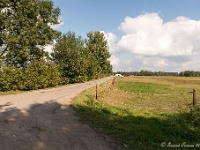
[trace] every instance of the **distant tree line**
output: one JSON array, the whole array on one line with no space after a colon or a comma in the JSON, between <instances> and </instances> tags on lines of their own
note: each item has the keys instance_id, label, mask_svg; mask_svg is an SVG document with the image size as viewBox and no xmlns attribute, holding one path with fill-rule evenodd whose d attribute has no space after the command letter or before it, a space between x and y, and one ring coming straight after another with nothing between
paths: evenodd
<instances>
[{"instance_id":1,"label":"distant tree line","mask_svg":"<svg viewBox=\"0 0 200 150\"><path fill-rule=\"evenodd\" d=\"M187 71L177 72L173 72L157 71L141 70L142 71L137 71L125 72L121 71L113 72L113 74L121 74L125 76L132 76L130 75L139 76L175 76L190 77L200 77L200 71Z\"/></svg>"},{"instance_id":2,"label":"distant tree line","mask_svg":"<svg viewBox=\"0 0 200 150\"><path fill-rule=\"evenodd\" d=\"M183 71L179 73L179 76L192 77L200 77L200 71Z\"/></svg>"},{"instance_id":3,"label":"distant tree line","mask_svg":"<svg viewBox=\"0 0 200 150\"><path fill-rule=\"evenodd\" d=\"M63 84L82 82L110 75L112 71L112 67L108 59L110 55L104 34L98 31L87 33L87 39L84 39L80 36L76 36L75 32L62 33L51 28L51 25L55 25L60 23L58 18L60 14L60 9L54 6L52 1L33 0L29 1L25 0L1 0L0 3L0 91L21 90L33 90L43 88L52 87ZM53 45L53 49L51 54L45 51L45 45Z\"/></svg>"}]
</instances>

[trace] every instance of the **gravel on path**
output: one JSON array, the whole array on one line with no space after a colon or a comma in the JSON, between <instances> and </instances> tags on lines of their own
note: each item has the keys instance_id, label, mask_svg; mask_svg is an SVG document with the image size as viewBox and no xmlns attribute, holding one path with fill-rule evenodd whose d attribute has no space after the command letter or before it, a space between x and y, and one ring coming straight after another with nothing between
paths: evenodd
<instances>
[{"instance_id":1,"label":"gravel on path","mask_svg":"<svg viewBox=\"0 0 200 150\"><path fill-rule=\"evenodd\" d=\"M97 133L94 129L87 125L79 121L79 118L75 114L73 107L71 105L71 100L77 95L84 90L107 81L113 77L108 77L101 79L84 83L69 85L57 88L27 92L17 94L7 95L0 96L0 150L118 150L123 148L105 135Z\"/></svg>"}]
</instances>

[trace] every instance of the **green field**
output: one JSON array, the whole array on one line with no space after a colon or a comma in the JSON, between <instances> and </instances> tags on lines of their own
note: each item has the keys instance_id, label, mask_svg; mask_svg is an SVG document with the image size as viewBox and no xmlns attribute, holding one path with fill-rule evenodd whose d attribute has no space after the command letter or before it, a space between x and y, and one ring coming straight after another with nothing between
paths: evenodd
<instances>
[{"instance_id":1,"label":"green field","mask_svg":"<svg viewBox=\"0 0 200 150\"><path fill-rule=\"evenodd\" d=\"M166 149L172 147L176 147L176 149L187 149L188 146L200 147L200 124L200 110L198 104L198 100L200 102L198 91L200 91L200 78L168 77L118 77L99 86L98 91L98 100L95 99L95 88L92 88L83 92L77 97L74 100L74 106L82 120L88 123L102 132L113 137L128 149ZM197 94L197 107L192 107L192 90L196 88Z\"/></svg>"}]
</instances>

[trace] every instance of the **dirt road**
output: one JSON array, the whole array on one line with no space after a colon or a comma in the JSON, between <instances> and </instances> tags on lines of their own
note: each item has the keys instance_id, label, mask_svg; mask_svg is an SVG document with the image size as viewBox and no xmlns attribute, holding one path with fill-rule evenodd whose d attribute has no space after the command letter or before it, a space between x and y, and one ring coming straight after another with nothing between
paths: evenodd
<instances>
[{"instance_id":1,"label":"dirt road","mask_svg":"<svg viewBox=\"0 0 200 150\"><path fill-rule=\"evenodd\" d=\"M57 88L46 90L41 90L12 95L0 96L0 150L113 150L120 149L122 148L107 137L101 134L96 133L94 129L85 124L80 122L73 109L71 105L71 99L84 90L88 88L96 85L106 81L110 79L111 78L106 78L94 81Z\"/></svg>"}]
</instances>

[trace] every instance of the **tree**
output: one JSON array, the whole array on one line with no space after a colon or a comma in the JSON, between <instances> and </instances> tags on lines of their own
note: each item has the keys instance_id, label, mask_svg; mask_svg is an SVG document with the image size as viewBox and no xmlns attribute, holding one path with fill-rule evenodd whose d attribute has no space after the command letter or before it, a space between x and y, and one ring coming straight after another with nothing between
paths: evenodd
<instances>
[{"instance_id":1,"label":"tree","mask_svg":"<svg viewBox=\"0 0 200 150\"><path fill-rule=\"evenodd\" d=\"M50 25L58 24L59 22L60 9L58 7L54 8L53 2L48 0L0 0L0 37L6 42L6 46L1 55L5 55L4 59L5 63L11 66L18 67L27 67L27 65L35 60L39 60L45 56L46 54L43 48L46 44L51 44L56 37L59 33L50 27Z\"/></svg>"},{"instance_id":2,"label":"tree","mask_svg":"<svg viewBox=\"0 0 200 150\"><path fill-rule=\"evenodd\" d=\"M27 68L24 72L24 76L26 77L24 80L24 89L27 90L40 89L42 88L53 87L60 84L60 74L57 67L54 63L48 62L46 62L42 60L38 61L37 60L27 67Z\"/></svg>"},{"instance_id":3,"label":"tree","mask_svg":"<svg viewBox=\"0 0 200 150\"><path fill-rule=\"evenodd\" d=\"M93 32L95 33L89 32L88 35L89 39L87 40L83 40L80 36L76 36L74 32L69 32L66 34L64 34L58 38L57 42L54 48L53 49L52 57L54 62L59 66L61 74L64 79L69 79L70 84L71 83L78 82L82 82L88 80L96 78L110 74L112 70L112 67L109 62L108 59L110 56L107 45L107 42L105 38L104 39L104 34L99 32Z\"/></svg>"},{"instance_id":4,"label":"tree","mask_svg":"<svg viewBox=\"0 0 200 150\"><path fill-rule=\"evenodd\" d=\"M96 74L97 77L102 75L106 75L111 74L112 70L112 65L111 67L109 60L107 59L111 56L109 52L108 47L107 41L103 33L99 31L95 31L97 32L89 32L87 35L89 39L88 40L86 44L86 50L87 48L89 52L90 64L88 70L91 74L92 75Z\"/></svg>"},{"instance_id":5,"label":"tree","mask_svg":"<svg viewBox=\"0 0 200 150\"><path fill-rule=\"evenodd\" d=\"M63 34L58 40L57 43L53 49L52 57L56 64L58 64L59 67L62 75L65 79L69 79L70 84L71 83L78 82L82 82L86 80L87 80L87 73L85 67L87 66L84 55L85 55L84 50L84 41L79 35L78 37L72 32L68 32L67 34Z\"/></svg>"}]
</instances>

